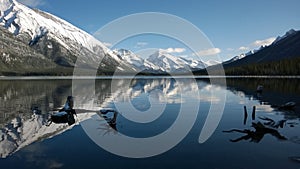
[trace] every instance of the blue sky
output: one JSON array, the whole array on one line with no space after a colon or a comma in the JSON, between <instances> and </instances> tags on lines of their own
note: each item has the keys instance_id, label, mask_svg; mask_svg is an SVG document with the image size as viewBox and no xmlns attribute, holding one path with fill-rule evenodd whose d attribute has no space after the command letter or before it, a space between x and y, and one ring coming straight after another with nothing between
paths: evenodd
<instances>
[{"instance_id":1,"label":"blue sky","mask_svg":"<svg viewBox=\"0 0 300 169\"><path fill-rule=\"evenodd\" d=\"M118 18L131 14L143 12L159 12L172 14L185 19L195 25L208 37L215 47L215 49L210 51L218 53L222 60L226 60L235 55L257 48L262 44L267 44L271 42L279 35L283 35L287 31L292 28L298 30L300 29L300 12L299 8L300 4L300 0L254 0L250 1L242 0L229 0L225 1L217 0L210 0L206 1L196 0L111 0L107 1L91 0L18 0L28 5L49 12L66 20L84 30L92 34L100 28L110 22ZM155 43L156 37L147 36L149 37L136 37L123 42L117 46L127 48L134 51L146 48L169 48L174 55L191 56L188 50L179 50L185 47L173 40L157 39L164 43Z\"/></svg>"}]
</instances>

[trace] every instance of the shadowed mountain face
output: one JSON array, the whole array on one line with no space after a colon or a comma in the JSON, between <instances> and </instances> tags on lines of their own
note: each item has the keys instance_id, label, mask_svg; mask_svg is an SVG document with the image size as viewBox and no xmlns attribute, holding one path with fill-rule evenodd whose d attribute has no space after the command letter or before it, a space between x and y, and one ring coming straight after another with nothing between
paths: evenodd
<instances>
[{"instance_id":1,"label":"shadowed mountain face","mask_svg":"<svg viewBox=\"0 0 300 169\"><path fill-rule=\"evenodd\" d=\"M220 65L216 66L217 65L206 68L212 72L217 75L221 75L220 70L224 68L226 75L300 75L300 31L290 30L283 36L276 39L270 46L262 47L258 50L252 51L246 54L242 54L222 63L223 68ZM196 74L207 74L205 70L193 72Z\"/></svg>"},{"instance_id":2,"label":"shadowed mountain face","mask_svg":"<svg viewBox=\"0 0 300 169\"><path fill-rule=\"evenodd\" d=\"M289 35L281 39L276 42L276 41L272 44L271 45L264 48L251 55L249 55L243 58L238 60L224 65L225 68L243 66L243 65L256 64L270 62L282 60L287 59L292 59L298 57L300 57L300 31L290 31Z\"/></svg>"},{"instance_id":3,"label":"shadowed mountain face","mask_svg":"<svg viewBox=\"0 0 300 169\"><path fill-rule=\"evenodd\" d=\"M0 7L0 67L0 75L30 75L34 74L47 75L57 75L72 74L72 69L77 61L78 66L85 69L99 69L99 74L111 73L116 70L133 71L131 67L125 63L124 63L104 45L86 32L55 16L45 12L36 9L32 9L14 0L1 0Z\"/></svg>"},{"instance_id":4,"label":"shadowed mountain face","mask_svg":"<svg viewBox=\"0 0 300 169\"><path fill-rule=\"evenodd\" d=\"M300 41L300 31L290 30L292 31L287 32L285 36L277 38L271 45L266 47L262 47L261 49L254 53L242 58L232 62L223 64L227 75L300 75Z\"/></svg>"},{"instance_id":5,"label":"shadowed mountain face","mask_svg":"<svg viewBox=\"0 0 300 169\"><path fill-rule=\"evenodd\" d=\"M36 72L41 71L48 69L52 69L56 68L56 64L54 63L43 55L39 53L38 53L21 40L17 38L12 34L6 30L2 28L0 28L0 52L1 56L0 61L0 65L2 74L17 72L23 72L25 68L26 69L30 72Z\"/></svg>"}]
</instances>

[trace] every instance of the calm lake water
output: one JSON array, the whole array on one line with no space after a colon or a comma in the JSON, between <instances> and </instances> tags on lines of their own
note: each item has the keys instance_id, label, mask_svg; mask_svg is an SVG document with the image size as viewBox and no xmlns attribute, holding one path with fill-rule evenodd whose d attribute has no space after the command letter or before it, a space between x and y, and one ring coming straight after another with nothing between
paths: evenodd
<instances>
[{"instance_id":1,"label":"calm lake water","mask_svg":"<svg viewBox=\"0 0 300 169\"><path fill-rule=\"evenodd\" d=\"M5 169L28 168L124 168L174 168L237 169L270 168L275 169L295 169L300 168L300 162L295 159L300 158L300 79L244 78L227 79L227 86L221 83L211 84L209 79L200 79L143 78L134 80L126 79L99 79L95 81L94 95L90 95L89 80L79 80L80 85L72 85L72 80L0 80L0 166ZM183 129L185 125L192 127L179 143L162 153L148 158L129 158L113 154L104 147L99 146L99 143L109 137L115 138L112 142L118 142L119 136L125 135L132 138L149 138L160 134L173 127L173 126L181 116L187 120L181 124ZM46 126L49 115L62 107L68 95L75 95L75 106L77 113L76 124L71 126L64 124L53 124ZM215 119L215 131L202 143L199 139L201 133L209 116ZM109 125L98 111L104 108L109 108L119 111L115 125ZM157 144L142 147L138 145L127 148L125 153L148 151L148 149L156 150L156 146L164 148ZM278 106L291 101L295 102L296 106L292 110L279 109ZM225 103L223 112L213 112L220 109L209 109L214 106L221 106ZM264 85L263 93L256 93L257 85ZM193 111L197 108L195 119L188 119L194 116ZM181 131L174 130L173 135L179 135ZM32 108L42 111L34 114ZM252 114L252 107L256 106L256 112ZM127 146L127 143L121 143L116 146ZM107 113L108 119L112 118L113 114ZM244 105L248 111L245 118ZM256 130L253 125L261 126ZM220 122L216 119L221 115ZM174 136L170 136L171 143ZM160 140L163 144L167 140ZM136 113L133 109L141 114Z\"/></svg>"}]
</instances>

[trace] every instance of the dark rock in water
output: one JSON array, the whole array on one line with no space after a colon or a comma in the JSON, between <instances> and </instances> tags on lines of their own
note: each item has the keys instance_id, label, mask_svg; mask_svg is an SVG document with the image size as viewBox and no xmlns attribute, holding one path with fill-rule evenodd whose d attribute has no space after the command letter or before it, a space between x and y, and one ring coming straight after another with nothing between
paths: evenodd
<instances>
[{"instance_id":1,"label":"dark rock in water","mask_svg":"<svg viewBox=\"0 0 300 169\"><path fill-rule=\"evenodd\" d=\"M51 121L58 124L61 123L67 123L68 121L68 113L66 112L56 112L58 113L53 113L55 114L51 115Z\"/></svg>"},{"instance_id":2,"label":"dark rock in water","mask_svg":"<svg viewBox=\"0 0 300 169\"><path fill-rule=\"evenodd\" d=\"M71 125L75 123L75 120L74 115L69 115L68 118L68 125Z\"/></svg>"},{"instance_id":3,"label":"dark rock in water","mask_svg":"<svg viewBox=\"0 0 300 169\"><path fill-rule=\"evenodd\" d=\"M42 114L41 113L41 109L40 111L39 108L36 106L32 108L31 109L32 113L38 115Z\"/></svg>"},{"instance_id":4,"label":"dark rock in water","mask_svg":"<svg viewBox=\"0 0 300 169\"><path fill-rule=\"evenodd\" d=\"M280 106L279 107L278 109L287 110L293 109L296 105L296 103L294 102L288 102Z\"/></svg>"},{"instance_id":5,"label":"dark rock in water","mask_svg":"<svg viewBox=\"0 0 300 169\"><path fill-rule=\"evenodd\" d=\"M64 123L68 123L68 125L71 125L75 123L75 120L73 114L65 112L58 112L52 115L51 116L50 121L51 119L51 122L58 124Z\"/></svg>"},{"instance_id":6,"label":"dark rock in water","mask_svg":"<svg viewBox=\"0 0 300 169\"><path fill-rule=\"evenodd\" d=\"M71 125L75 123L75 121L74 115L76 115L76 111L73 109L74 103L73 97L68 95L67 100L63 108L57 112L51 115L48 126L53 122L57 124L64 123L69 123L67 124Z\"/></svg>"},{"instance_id":7,"label":"dark rock in water","mask_svg":"<svg viewBox=\"0 0 300 169\"><path fill-rule=\"evenodd\" d=\"M262 93L263 91L263 86L262 85L258 85L256 90L258 93Z\"/></svg>"}]
</instances>

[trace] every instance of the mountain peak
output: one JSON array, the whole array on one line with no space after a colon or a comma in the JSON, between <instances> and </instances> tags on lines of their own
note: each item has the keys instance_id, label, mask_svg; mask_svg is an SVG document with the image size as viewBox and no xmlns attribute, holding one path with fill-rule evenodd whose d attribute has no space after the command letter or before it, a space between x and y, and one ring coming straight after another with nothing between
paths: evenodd
<instances>
[{"instance_id":1,"label":"mountain peak","mask_svg":"<svg viewBox=\"0 0 300 169\"><path fill-rule=\"evenodd\" d=\"M293 29L290 29L289 32L288 30L284 36L285 37L287 37L296 33L298 32Z\"/></svg>"},{"instance_id":2,"label":"mountain peak","mask_svg":"<svg viewBox=\"0 0 300 169\"><path fill-rule=\"evenodd\" d=\"M158 49L154 54L159 55L157 56L169 55L169 54L166 50L162 49Z\"/></svg>"},{"instance_id":3,"label":"mountain peak","mask_svg":"<svg viewBox=\"0 0 300 169\"><path fill-rule=\"evenodd\" d=\"M155 65L159 66L163 72L188 72L192 69L202 69L206 67L206 66L203 62L191 59L174 56L169 53L166 50L160 49L159 50L155 52L155 53L149 56L147 60Z\"/></svg>"},{"instance_id":4,"label":"mountain peak","mask_svg":"<svg viewBox=\"0 0 300 169\"><path fill-rule=\"evenodd\" d=\"M2 38L0 42L0 45L9 46L6 44L14 44L6 41L13 41L18 39L22 43L18 44L14 43L16 50L14 51L11 50L12 45L1 50L0 55L8 54L12 57L15 57L13 62L9 64L0 62L0 74L3 72L2 64L6 65L8 72L16 72L14 65L21 65L17 67L23 71L17 71L22 74L27 71L38 71L36 70L29 70L27 68L30 64L34 65L30 58L45 58L47 59L56 66L66 66L71 69L79 56L82 60L82 64L89 68L97 69L105 71L112 72L116 69L132 71L132 67L125 65L119 65L120 59L109 49L101 42L96 39L91 35L68 22L56 16L46 12L28 7L15 0L0 0L0 27L5 28L1 31L7 31L6 37ZM96 62L98 62L100 58L99 56L103 56L102 61L106 63L101 67L92 66ZM21 64L24 58L25 55L28 61L28 65ZM50 71L55 73L56 70L48 70ZM43 69L42 65L40 68Z\"/></svg>"},{"instance_id":5,"label":"mountain peak","mask_svg":"<svg viewBox=\"0 0 300 169\"><path fill-rule=\"evenodd\" d=\"M113 52L114 52L123 57L123 56L132 55L133 55L133 52L127 49L114 49Z\"/></svg>"},{"instance_id":6,"label":"mountain peak","mask_svg":"<svg viewBox=\"0 0 300 169\"><path fill-rule=\"evenodd\" d=\"M293 30L295 29L290 29L290 30L286 32L284 36L278 36L274 42L271 44L275 44L283 39L284 39L293 35L297 33L299 31Z\"/></svg>"},{"instance_id":7,"label":"mountain peak","mask_svg":"<svg viewBox=\"0 0 300 169\"><path fill-rule=\"evenodd\" d=\"M256 74L254 73L259 73L261 72L256 72L256 70L260 70L257 68L259 65L269 64L274 65L280 65L283 67L289 67L286 65L294 66L292 62L285 62L288 60L294 60L296 61L300 55L299 44L300 46L300 36L299 31L294 31L296 30L292 29L288 31L287 31L284 36L278 37L272 44L267 47L262 48L258 50L251 54L246 54L246 57L237 60L226 65L227 68L240 67L250 65L257 65L257 67L255 67L255 71L253 69L253 72L248 72L249 73ZM280 72L281 70L289 72L287 70L279 69L274 69L274 71L278 71L275 73L286 73L284 72ZM265 72L271 73L271 74L275 72L270 72L266 71L269 69L263 70ZM261 69L265 69L265 67L261 66ZM248 71L248 68L247 71L243 72L244 73ZM278 61L283 61L281 62Z\"/></svg>"},{"instance_id":8,"label":"mountain peak","mask_svg":"<svg viewBox=\"0 0 300 169\"><path fill-rule=\"evenodd\" d=\"M160 57L169 59L175 61L179 58L171 54L165 50L164 49L160 49L155 52L155 53L150 56L151 57L156 56L154 57L159 57L160 59Z\"/></svg>"}]
</instances>

